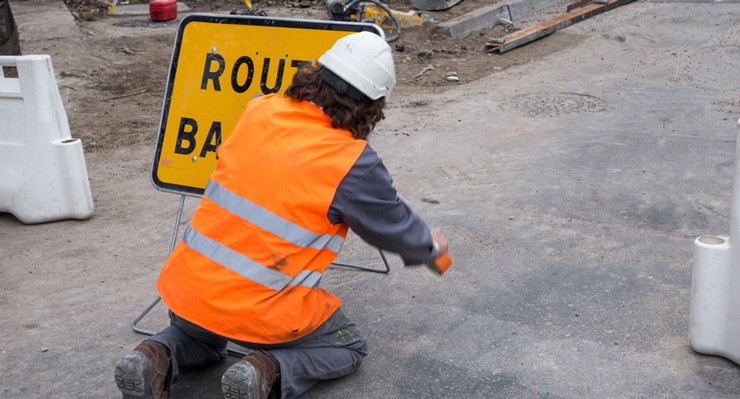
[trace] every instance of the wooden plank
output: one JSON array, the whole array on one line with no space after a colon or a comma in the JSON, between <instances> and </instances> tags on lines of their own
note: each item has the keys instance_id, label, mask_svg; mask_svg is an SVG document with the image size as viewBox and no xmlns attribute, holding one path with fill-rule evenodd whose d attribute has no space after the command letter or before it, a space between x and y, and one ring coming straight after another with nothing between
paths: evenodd
<instances>
[{"instance_id":1,"label":"wooden plank","mask_svg":"<svg viewBox=\"0 0 740 399\"><path fill-rule=\"evenodd\" d=\"M629 3L636 0L609 0L601 4L593 3L586 5L519 31L512 33L501 38L492 39L487 43L488 51L493 50L497 50L502 53L536 40L579 22L615 8Z\"/></svg>"}]
</instances>

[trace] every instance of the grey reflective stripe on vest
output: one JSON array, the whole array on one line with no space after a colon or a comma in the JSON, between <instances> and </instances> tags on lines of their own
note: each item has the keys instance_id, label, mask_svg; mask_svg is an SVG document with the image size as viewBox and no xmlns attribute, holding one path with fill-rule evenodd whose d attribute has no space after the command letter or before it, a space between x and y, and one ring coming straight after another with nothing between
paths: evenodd
<instances>
[{"instance_id":1,"label":"grey reflective stripe on vest","mask_svg":"<svg viewBox=\"0 0 740 399\"><path fill-rule=\"evenodd\" d=\"M183 240L189 248L244 277L256 283L279 292L288 286L302 286L310 288L317 287L322 276L320 272L302 271L294 278L264 266L225 246L197 232L192 226L188 226L184 234Z\"/></svg>"},{"instance_id":2,"label":"grey reflective stripe on vest","mask_svg":"<svg viewBox=\"0 0 740 399\"><path fill-rule=\"evenodd\" d=\"M320 250L325 248L338 254L344 243L344 238L338 235L317 235L235 194L212 180L209 180L204 195L212 201L228 211L253 224L281 238L302 248L311 248Z\"/></svg>"}]
</instances>

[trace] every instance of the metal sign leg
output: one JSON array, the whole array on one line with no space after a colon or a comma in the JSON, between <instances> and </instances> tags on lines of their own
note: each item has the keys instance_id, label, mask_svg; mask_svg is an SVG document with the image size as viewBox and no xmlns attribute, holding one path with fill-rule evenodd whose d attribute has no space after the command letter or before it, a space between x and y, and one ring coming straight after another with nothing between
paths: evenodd
<instances>
[{"instance_id":1,"label":"metal sign leg","mask_svg":"<svg viewBox=\"0 0 740 399\"><path fill-rule=\"evenodd\" d=\"M387 274L390 272L390 267L386 257L382 250L378 249L380 255L384 263L385 270L371 268L341 263L335 262L330 265L336 266L354 269L364 271L376 273Z\"/></svg>"},{"instance_id":2,"label":"metal sign leg","mask_svg":"<svg viewBox=\"0 0 740 399\"><path fill-rule=\"evenodd\" d=\"M137 327L138 322L142 320L159 302L162 299L158 296L139 316L134 319L131 326L133 331L139 333L147 335L154 335L155 332ZM173 231L169 253L171 254L176 246L179 232L179 226L181 221L185 200L185 195L181 195L178 211L175 224Z\"/></svg>"}]
</instances>

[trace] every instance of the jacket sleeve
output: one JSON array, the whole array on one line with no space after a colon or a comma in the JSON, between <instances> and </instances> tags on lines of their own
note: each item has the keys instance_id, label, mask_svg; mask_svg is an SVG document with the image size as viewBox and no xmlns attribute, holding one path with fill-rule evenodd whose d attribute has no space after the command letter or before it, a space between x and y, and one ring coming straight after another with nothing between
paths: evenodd
<instances>
[{"instance_id":1,"label":"jacket sleeve","mask_svg":"<svg viewBox=\"0 0 740 399\"><path fill-rule=\"evenodd\" d=\"M378 248L399 254L405 265L416 265L426 263L432 258L433 246L430 230L424 221L398 196L390 175L382 161L368 144L363 152L340 184L328 212L329 220L334 224L343 222L366 242Z\"/></svg>"}]
</instances>

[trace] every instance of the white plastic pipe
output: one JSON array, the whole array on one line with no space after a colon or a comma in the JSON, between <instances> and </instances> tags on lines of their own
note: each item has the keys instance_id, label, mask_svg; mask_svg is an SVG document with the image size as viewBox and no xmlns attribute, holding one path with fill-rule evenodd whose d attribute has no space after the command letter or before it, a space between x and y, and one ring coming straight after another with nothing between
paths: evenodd
<instances>
[{"instance_id":1,"label":"white plastic pipe","mask_svg":"<svg viewBox=\"0 0 740 399\"><path fill-rule=\"evenodd\" d=\"M734 175L729 236L700 236L694 242L694 247L689 332L690 344L695 351L706 354L722 356L740 365L740 120L738 120L738 133L736 141L735 173Z\"/></svg>"}]
</instances>

